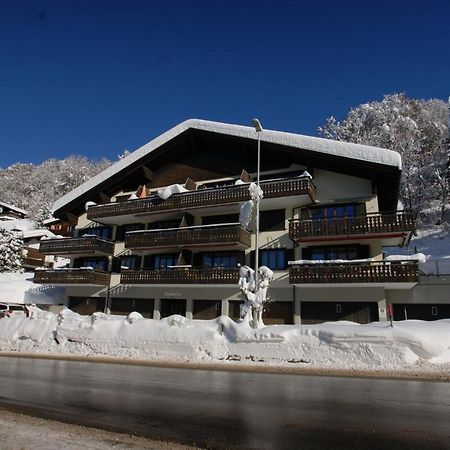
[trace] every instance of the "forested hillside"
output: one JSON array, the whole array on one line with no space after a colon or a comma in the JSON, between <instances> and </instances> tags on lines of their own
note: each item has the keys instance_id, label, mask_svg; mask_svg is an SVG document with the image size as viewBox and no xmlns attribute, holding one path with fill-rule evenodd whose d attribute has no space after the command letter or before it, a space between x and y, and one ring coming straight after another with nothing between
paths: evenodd
<instances>
[{"instance_id":1,"label":"forested hillside","mask_svg":"<svg viewBox=\"0 0 450 450\"><path fill-rule=\"evenodd\" d=\"M78 186L110 165L111 161L105 159L98 161L93 161L81 156L70 156L62 160L50 159L38 165L27 163L16 163L5 169L0 169L0 200L26 210L38 223L48 217L52 205L55 200Z\"/></svg>"},{"instance_id":2,"label":"forested hillside","mask_svg":"<svg viewBox=\"0 0 450 450\"><path fill-rule=\"evenodd\" d=\"M424 100L410 99L404 94L385 95L383 100L363 104L350 110L342 122L331 116L323 127L319 127L319 133L326 138L350 142L377 146L394 150L402 154L403 164L403 172L401 190L401 198L405 207L415 212L422 223L442 223L449 218L450 161L449 156L450 145L448 131L448 105L444 101L435 99Z\"/></svg>"}]
</instances>

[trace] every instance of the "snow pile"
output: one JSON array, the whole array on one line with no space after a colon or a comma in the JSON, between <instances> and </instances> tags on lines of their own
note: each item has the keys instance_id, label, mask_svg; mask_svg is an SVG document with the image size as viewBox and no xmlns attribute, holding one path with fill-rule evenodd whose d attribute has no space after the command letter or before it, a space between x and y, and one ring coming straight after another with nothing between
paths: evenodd
<instances>
[{"instance_id":1,"label":"snow pile","mask_svg":"<svg viewBox=\"0 0 450 450\"><path fill-rule=\"evenodd\" d=\"M188 189L184 188L182 185L178 184L173 184L157 191L157 195L163 200L166 200L174 194L183 193L188 191Z\"/></svg>"},{"instance_id":2,"label":"snow pile","mask_svg":"<svg viewBox=\"0 0 450 450\"><path fill-rule=\"evenodd\" d=\"M0 273L0 302L7 303L48 304L57 305L63 303L64 297L64 288L60 287L39 285L33 283L33 273Z\"/></svg>"},{"instance_id":3,"label":"snow pile","mask_svg":"<svg viewBox=\"0 0 450 450\"><path fill-rule=\"evenodd\" d=\"M391 328L387 322L376 322L365 325L349 322L337 322L314 325L274 325L252 330L246 322L236 323L225 315L213 320L192 320L176 315L161 320L145 319L136 311L127 316L111 316L96 312L91 316L82 316L67 309L62 310L58 315L44 312L32 306L30 318L20 314L0 319L0 351L25 351L88 355L104 355L155 360L159 359L166 360L219 362L224 361L262 362L272 365L287 365L298 363L314 368L369 370L402 370L445 371L450 368L450 319L431 322L413 320L397 322Z\"/></svg>"}]
</instances>

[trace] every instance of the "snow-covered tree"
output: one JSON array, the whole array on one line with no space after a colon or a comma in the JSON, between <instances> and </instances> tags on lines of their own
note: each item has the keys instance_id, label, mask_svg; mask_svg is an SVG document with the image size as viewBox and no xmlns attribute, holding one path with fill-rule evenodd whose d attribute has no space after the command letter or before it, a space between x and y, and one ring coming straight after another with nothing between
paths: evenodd
<instances>
[{"instance_id":1,"label":"snow-covered tree","mask_svg":"<svg viewBox=\"0 0 450 450\"><path fill-rule=\"evenodd\" d=\"M62 160L50 159L39 165L17 163L5 169L0 169L0 195L1 200L27 210L34 219L39 214L39 221L46 218L41 217L45 211L50 211L52 205L55 200L70 191L109 166L111 162L107 160L103 160L96 162L81 156L70 156Z\"/></svg>"},{"instance_id":2,"label":"snow-covered tree","mask_svg":"<svg viewBox=\"0 0 450 450\"><path fill-rule=\"evenodd\" d=\"M410 99L404 94L385 95L384 100L362 104L350 111L344 120L339 121L332 117L328 118L325 126L319 128L319 132L326 138L387 148L400 152L403 160L403 171L401 189L401 195L404 205L418 214L430 206L430 202L437 201L441 212L441 221L448 205L448 192L449 170L447 108L445 101L434 99L426 100Z\"/></svg>"},{"instance_id":3,"label":"snow-covered tree","mask_svg":"<svg viewBox=\"0 0 450 450\"><path fill-rule=\"evenodd\" d=\"M23 240L20 233L0 228L0 272L13 272L22 270L21 261L21 256L23 245Z\"/></svg>"}]
</instances>

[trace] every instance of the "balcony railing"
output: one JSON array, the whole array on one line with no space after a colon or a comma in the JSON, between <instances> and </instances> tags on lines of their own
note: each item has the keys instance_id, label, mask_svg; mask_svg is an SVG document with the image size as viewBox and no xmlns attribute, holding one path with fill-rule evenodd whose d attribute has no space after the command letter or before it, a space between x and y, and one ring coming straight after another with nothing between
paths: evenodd
<instances>
[{"instance_id":1,"label":"balcony railing","mask_svg":"<svg viewBox=\"0 0 450 450\"><path fill-rule=\"evenodd\" d=\"M86 269L61 269L59 270L42 270L36 271L33 280L34 283L45 284L56 284L60 285L67 284L77 284L98 285L105 286L109 285L110 279L110 274L98 271Z\"/></svg>"},{"instance_id":2,"label":"balcony railing","mask_svg":"<svg viewBox=\"0 0 450 450\"><path fill-rule=\"evenodd\" d=\"M385 262L349 263L309 264L290 265L289 270L289 275L290 283L307 284L330 283L334 284L343 283L400 283L405 282L414 283L419 281L419 269L417 261L408 261Z\"/></svg>"},{"instance_id":3,"label":"balcony railing","mask_svg":"<svg viewBox=\"0 0 450 450\"><path fill-rule=\"evenodd\" d=\"M111 203L89 207L87 211L87 219L94 220L109 217L128 215L138 215L167 210L181 210L198 207L221 205L246 201L250 199L250 195L248 190L249 184L243 184L213 188L201 189L182 193L174 194L164 201L157 195L142 199L131 200L119 203ZM298 177L263 181L260 183L264 193L264 198L273 198L297 195L308 195L313 202L315 199L315 188L312 182L309 178L303 178Z\"/></svg>"},{"instance_id":4,"label":"balcony railing","mask_svg":"<svg viewBox=\"0 0 450 450\"><path fill-rule=\"evenodd\" d=\"M239 280L239 271L236 269L225 269L221 268L207 269L181 268L175 268L173 269L149 270L126 270L121 273L121 284L237 284Z\"/></svg>"},{"instance_id":5,"label":"balcony railing","mask_svg":"<svg viewBox=\"0 0 450 450\"><path fill-rule=\"evenodd\" d=\"M292 240L299 241L328 237L381 234L410 233L414 231L415 227L415 221L412 213L404 212L398 212L389 214L373 213L361 216L330 219L323 219L291 220L289 227L289 235Z\"/></svg>"},{"instance_id":6,"label":"balcony railing","mask_svg":"<svg viewBox=\"0 0 450 450\"><path fill-rule=\"evenodd\" d=\"M39 251L42 253L55 255L62 254L70 254L75 253L79 254L84 253L92 253L113 254L114 248L113 242L96 236L85 236L78 238L69 238L45 240L40 243Z\"/></svg>"},{"instance_id":7,"label":"balcony railing","mask_svg":"<svg viewBox=\"0 0 450 450\"><path fill-rule=\"evenodd\" d=\"M215 225L183 228L160 230L151 230L132 232L127 233L125 239L125 247L131 249L148 249L157 247L188 246L211 244L218 245L218 244L241 245L248 248L251 244L251 234L240 226L240 224L226 224L222 225Z\"/></svg>"}]
</instances>

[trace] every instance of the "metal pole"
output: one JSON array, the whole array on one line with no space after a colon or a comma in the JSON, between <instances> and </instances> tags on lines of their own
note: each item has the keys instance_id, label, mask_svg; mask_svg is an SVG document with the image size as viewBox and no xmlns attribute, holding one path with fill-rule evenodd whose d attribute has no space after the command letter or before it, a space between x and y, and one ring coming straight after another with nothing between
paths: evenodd
<instances>
[{"instance_id":1,"label":"metal pole","mask_svg":"<svg viewBox=\"0 0 450 450\"><path fill-rule=\"evenodd\" d=\"M256 282L255 291L255 296L258 290L258 279L259 257L259 204L260 200L258 196L255 201L256 201L256 224L255 247L255 284ZM257 147L257 186L259 192L260 182L260 131L257 131L258 140Z\"/></svg>"}]
</instances>

